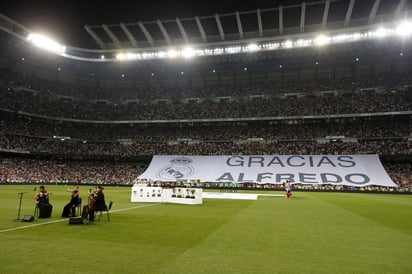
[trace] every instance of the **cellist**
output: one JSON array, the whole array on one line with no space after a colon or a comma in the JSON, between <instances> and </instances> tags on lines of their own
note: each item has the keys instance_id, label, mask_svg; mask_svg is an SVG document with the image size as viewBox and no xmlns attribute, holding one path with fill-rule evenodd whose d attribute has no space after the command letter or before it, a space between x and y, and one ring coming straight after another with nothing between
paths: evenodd
<instances>
[{"instance_id":1,"label":"cellist","mask_svg":"<svg viewBox=\"0 0 412 274\"><path fill-rule=\"evenodd\" d=\"M90 209L94 206L95 200L95 198L97 194L97 186L95 186L95 189L93 191L89 190L88 195L88 204L83 207L82 216L83 219L86 219L88 217Z\"/></svg>"},{"instance_id":2,"label":"cellist","mask_svg":"<svg viewBox=\"0 0 412 274\"><path fill-rule=\"evenodd\" d=\"M107 206L106 204L104 195L103 190L104 189L102 186L98 186L97 189L97 191L94 196L94 204L89 210L89 222L93 222L95 213L97 211L107 210Z\"/></svg>"}]
</instances>

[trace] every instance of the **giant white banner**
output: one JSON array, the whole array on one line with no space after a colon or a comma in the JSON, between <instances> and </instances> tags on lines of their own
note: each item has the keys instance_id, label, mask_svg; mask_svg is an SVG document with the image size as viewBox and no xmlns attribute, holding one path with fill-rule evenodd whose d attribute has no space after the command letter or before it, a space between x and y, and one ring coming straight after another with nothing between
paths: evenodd
<instances>
[{"instance_id":1,"label":"giant white banner","mask_svg":"<svg viewBox=\"0 0 412 274\"><path fill-rule=\"evenodd\" d=\"M387 174L377 155L242 155L220 156L193 156L171 155L155 155L145 173L139 175L139 179L147 179L155 181L174 181L182 179L193 180L199 180L203 182L224 182L228 181L242 183L251 182L259 184L281 184L288 179L291 183L308 184L320 184L343 185L359 187L372 185L379 186L396 187L396 185Z\"/></svg>"}]
</instances>

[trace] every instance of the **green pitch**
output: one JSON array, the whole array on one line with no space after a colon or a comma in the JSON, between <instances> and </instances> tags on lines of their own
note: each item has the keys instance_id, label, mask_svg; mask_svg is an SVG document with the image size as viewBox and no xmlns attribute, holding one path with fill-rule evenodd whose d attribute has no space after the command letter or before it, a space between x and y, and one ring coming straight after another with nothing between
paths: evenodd
<instances>
[{"instance_id":1,"label":"green pitch","mask_svg":"<svg viewBox=\"0 0 412 274\"><path fill-rule=\"evenodd\" d=\"M19 202L17 192L28 191L23 195L21 218L25 215L33 215L33 186L0 186L0 273L169 273L368 273L412 273L412 195L377 194L317 193L294 192L291 201L280 197L260 197L257 201L205 199L203 205L148 204L130 202L131 187L105 187L106 200L114 200L110 223L105 217L102 221L87 225L69 225L68 220L60 217L63 206L68 202L70 193L64 191L68 186L49 186L53 207L53 217L49 219L37 219L33 222L16 221ZM88 186L81 186L81 195L85 201Z\"/></svg>"}]
</instances>

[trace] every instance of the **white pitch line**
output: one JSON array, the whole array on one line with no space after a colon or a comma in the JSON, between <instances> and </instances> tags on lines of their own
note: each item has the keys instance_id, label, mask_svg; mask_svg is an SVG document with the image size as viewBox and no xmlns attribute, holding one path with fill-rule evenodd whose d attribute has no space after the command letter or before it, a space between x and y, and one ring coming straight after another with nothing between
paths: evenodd
<instances>
[{"instance_id":1,"label":"white pitch line","mask_svg":"<svg viewBox=\"0 0 412 274\"><path fill-rule=\"evenodd\" d=\"M35 224L32 224L18 227L1 230L0 229L0 233L8 232L28 228L44 225L56 223L65 221L69 220L66 218L64 219L62 219L51 221ZM114 210L110 210L110 214L112 212L118 212L130 210L140 208L156 205L160 204L158 203L154 204L149 204L138 206L127 208L120 209ZM104 213L106 213L105 211Z\"/></svg>"}]
</instances>

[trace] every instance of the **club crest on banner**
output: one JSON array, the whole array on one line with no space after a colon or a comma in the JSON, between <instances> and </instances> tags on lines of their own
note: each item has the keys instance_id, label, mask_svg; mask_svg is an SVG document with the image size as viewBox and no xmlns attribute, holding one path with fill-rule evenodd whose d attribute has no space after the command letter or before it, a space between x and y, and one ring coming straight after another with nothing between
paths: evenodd
<instances>
[{"instance_id":1,"label":"club crest on banner","mask_svg":"<svg viewBox=\"0 0 412 274\"><path fill-rule=\"evenodd\" d=\"M193 160L189 158L185 157L181 157L177 158L174 158L170 160L170 164L164 167L157 171L156 176L159 179L181 179L190 176L195 173L194 172L194 168L191 164L193 163Z\"/></svg>"}]
</instances>

